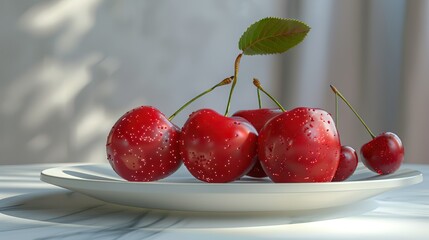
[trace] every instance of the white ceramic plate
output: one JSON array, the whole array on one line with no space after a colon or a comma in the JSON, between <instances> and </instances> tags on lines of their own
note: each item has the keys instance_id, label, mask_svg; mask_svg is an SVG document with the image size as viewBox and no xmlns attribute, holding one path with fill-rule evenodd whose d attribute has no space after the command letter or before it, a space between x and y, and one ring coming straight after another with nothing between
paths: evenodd
<instances>
[{"instance_id":1,"label":"white ceramic plate","mask_svg":"<svg viewBox=\"0 0 429 240\"><path fill-rule=\"evenodd\" d=\"M136 207L184 211L213 211L228 212L271 211L297 211L337 207L358 202L390 190L403 187L421 182L423 178L420 172L408 169L402 169L391 175L380 176L368 171L364 166L359 166L354 175L348 180L344 182L318 183L273 183L266 179L243 178L242 180L231 183L221 184L210 184L201 182L193 178L184 167L171 176L163 180L155 182L127 182L116 175L109 164L87 165L53 168L42 171L41 176L42 181L91 196L97 199L112 203Z\"/></svg>"}]
</instances>

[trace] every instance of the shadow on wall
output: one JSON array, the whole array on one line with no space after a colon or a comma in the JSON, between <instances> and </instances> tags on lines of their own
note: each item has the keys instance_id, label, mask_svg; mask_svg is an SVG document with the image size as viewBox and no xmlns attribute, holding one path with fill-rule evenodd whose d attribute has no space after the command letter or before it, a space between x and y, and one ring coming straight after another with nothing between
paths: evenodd
<instances>
[{"instance_id":1,"label":"shadow on wall","mask_svg":"<svg viewBox=\"0 0 429 240\"><path fill-rule=\"evenodd\" d=\"M168 114L191 96L213 84L206 81L195 81L195 76L207 74L216 82L231 74L233 59L237 53L236 42L242 30L254 19L273 14L275 6L267 7L261 3L244 4L242 0L234 3L227 1L191 2L198 11L187 8L190 2L160 1L104 1L98 0L76 1L71 0L18 2L10 0L0 3L0 103L0 164L11 164L45 162L102 162L105 158L105 139L111 126L125 110L141 105L155 105ZM261 77L272 78L270 60L263 64L255 63L254 69L262 69ZM206 48L210 44L221 46L203 52L193 50ZM185 93L178 95L170 94L179 87ZM238 19L233 28L221 28ZM197 64L205 60L207 68L202 68ZM254 96L244 96L242 105ZM224 106L222 102L210 105L215 107ZM211 59L216 59L216 66L209 64ZM210 103L214 98L208 97L205 103ZM187 90L179 86L194 86ZM186 114L177 120L184 122ZM174 79L181 79L181 84L176 83ZM249 17L250 12L259 12ZM185 70L195 67L200 69ZM226 89L221 95L226 96ZM222 32L226 35L215 34Z\"/></svg>"},{"instance_id":2,"label":"shadow on wall","mask_svg":"<svg viewBox=\"0 0 429 240\"><path fill-rule=\"evenodd\" d=\"M36 5L22 2L17 4L10 1L2 4L7 6L1 9L13 9L16 15L2 16L15 24L8 28L2 26L2 32L7 28L6 43L1 43L2 53L1 63L2 82L1 93L1 141L2 163L27 163L43 161L65 161L67 155L79 150L78 156L86 156L97 142L97 138L107 127L108 116L103 105L115 83L109 79L118 69L119 61L103 56L104 51L102 43L96 49L91 42L91 30L98 20L93 14L100 5L100 1L86 1L84 6L72 1L59 1L53 4L49 1L40 2ZM92 90L96 85L100 89L96 91ZM18 13L25 12L21 17Z\"/></svg>"}]
</instances>

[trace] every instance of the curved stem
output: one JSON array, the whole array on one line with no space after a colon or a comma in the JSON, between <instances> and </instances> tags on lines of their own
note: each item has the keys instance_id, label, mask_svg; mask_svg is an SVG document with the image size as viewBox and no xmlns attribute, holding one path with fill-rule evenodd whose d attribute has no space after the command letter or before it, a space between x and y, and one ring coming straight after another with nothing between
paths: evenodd
<instances>
[{"instance_id":1,"label":"curved stem","mask_svg":"<svg viewBox=\"0 0 429 240\"><path fill-rule=\"evenodd\" d=\"M341 98L348 106L353 112L360 121L364 126L368 132L371 136L373 138L375 138L376 137L364 121L353 107L346 99L338 90L337 88L336 88L332 85L330 85L331 88L333 92Z\"/></svg>"},{"instance_id":2,"label":"curved stem","mask_svg":"<svg viewBox=\"0 0 429 240\"><path fill-rule=\"evenodd\" d=\"M225 79L220 82L209 89L201 93L187 102L175 112L167 119L171 121L178 113L179 113L190 104L197 99L212 91L216 88L220 86L226 85L231 83L233 78L232 76L230 77Z\"/></svg>"},{"instance_id":3,"label":"curved stem","mask_svg":"<svg viewBox=\"0 0 429 240\"><path fill-rule=\"evenodd\" d=\"M258 79L254 78L253 80L253 84L264 93L274 102L275 102L275 103L283 112L287 112L286 111L280 103L273 97L263 89Z\"/></svg>"},{"instance_id":4,"label":"curved stem","mask_svg":"<svg viewBox=\"0 0 429 240\"><path fill-rule=\"evenodd\" d=\"M225 113L224 115L227 116L229 112L232 95L237 81L238 74L240 62L242 55L242 53L240 53L236 58L234 66L234 76L230 91L226 108Z\"/></svg>"},{"instance_id":5,"label":"curved stem","mask_svg":"<svg viewBox=\"0 0 429 240\"><path fill-rule=\"evenodd\" d=\"M259 109L263 108L262 107L261 101L260 90L261 89L257 88L257 92L258 102Z\"/></svg>"}]
</instances>

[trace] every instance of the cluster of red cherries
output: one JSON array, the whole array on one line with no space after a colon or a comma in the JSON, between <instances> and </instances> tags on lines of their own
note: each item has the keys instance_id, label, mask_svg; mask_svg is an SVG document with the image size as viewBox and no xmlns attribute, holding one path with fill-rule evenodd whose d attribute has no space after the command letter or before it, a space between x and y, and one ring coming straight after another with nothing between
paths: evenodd
<instances>
[{"instance_id":1,"label":"cluster of red cherries","mask_svg":"<svg viewBox=\"0 0 429 240\"><path fill-rule=\"evenodd\" d=\"M233 77L227 78L194 98L168 118L156 108L149 106L141 106L126 113L114 124L107 138L107 157L115 172L127 181L140 181L144 182L160 180L174 173L183 163L190 173L199 180L210 183L225 183L235 181L246 175L257 178L268 177L275 183L343 181L353 174L358 164L358 158L355 150L348 146L342 146L336 126L331 114L324 110L316 108L300 107L287 111L264 90L259 81L255 79L254 83L258 91L262 91L275 101L279 108L274 109L262 108L239 111L228 117L229 99L225 115L210 109L200 109L191 114L181 129L171 121L178 113L196 99L218 87L232 83L230 98L236 81L236 73ZM393 133L388 132L375 136L345 98L335 87L331 86L332 91L347 104L362 122L373 139L361 147L362 163L377 174L391 174L399 168L404 158L404 148L398 136Z\"/></svg>"}]
</instances>

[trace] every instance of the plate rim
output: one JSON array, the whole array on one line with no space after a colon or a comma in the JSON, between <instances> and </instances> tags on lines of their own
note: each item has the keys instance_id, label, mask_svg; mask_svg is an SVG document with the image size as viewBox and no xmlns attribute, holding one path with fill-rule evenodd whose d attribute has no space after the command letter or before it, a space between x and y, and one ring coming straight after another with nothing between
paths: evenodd
<instances>
[{"instance_id":1,"label":"plate rim","mask_svg":"<svg viewBox=\"0 0 429 240\"><path fill-rule=\"evenodd\" d=\"M268 193L286 193L325 192L332 191L332 188L337 188L337 191L353 191L366 189L397 188L417 184L423 182L423 174L419 171L406 168L398 170L407 173L406 170L414 174L410 176L391 178L387 178L368 180L359 180L339 182L303 183L285 183L259 182L251 183L247 182L242 184L238 182L222 183L216 183L194 182L190 183L184 182L158 181L148 182L132 182L124 180L109 180L87 179L75 177L64 177L57 174L52 174L52 172L88 166L105 166L109 164L100 164L88 163L55 167L42 170L40 174L40 180L44 182L65 188L71 189L69 185L76 182L83 183L79 188L93 189L84 185L103 185L108 184L122 186L127 186L127 189L132 188L136 190L145 188L145 190L165 188L172 190L183 192L185 190L192 192L196 190L202 191L201 193L209 194L226 193L228 192L233 193L238 189L242 190L236 194L250 193L251 194ZM177 178L188 178L193 176L185 177L174 177ZM378 175L374 175L376 178Z\"/></svg>"}]
</instances>

